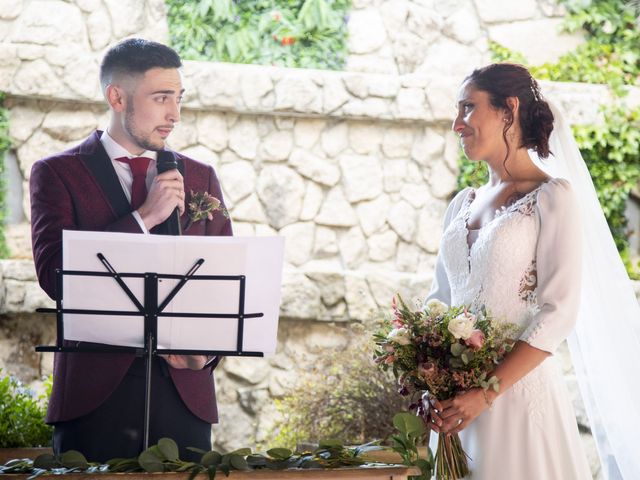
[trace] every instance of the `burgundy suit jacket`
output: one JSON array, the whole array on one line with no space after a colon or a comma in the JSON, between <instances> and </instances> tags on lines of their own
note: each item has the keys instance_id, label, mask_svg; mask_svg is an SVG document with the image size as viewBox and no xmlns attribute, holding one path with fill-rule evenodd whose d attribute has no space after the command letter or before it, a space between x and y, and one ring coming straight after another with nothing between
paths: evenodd
<instances>
[{"instance_id":1,"label":"burgundy suit jacket","mask_svg":"<svg viewBox=\"0 0 640 480\"><path fill-rule=\"evenodd\" d=\"M35 265L39 283L49 296L55 299L55 270L62 267L62 229L77 230L143 233L134 217L111 162L100 141L101 131L96 131L81 144L66 151L38 161L32 166L30 181L32 242ZM46 420L50 423L72 420L93 411L116 389L135 358L133 354L116 354L65 353L54 355L54 382ZM171 377L182 399L192 413L211 424L218 421L212 372L210 367L198 371L169 368ZM184 178L187 204L190 199L190 192L208 192L222 201L222 194L218 180L212 167L173 152ZM218 212L210 222L206 220L193 224L183 235L232 235L231 221ZM181 224L186 225L187 213L181 217Z\"/></svg>"}]
</instances>

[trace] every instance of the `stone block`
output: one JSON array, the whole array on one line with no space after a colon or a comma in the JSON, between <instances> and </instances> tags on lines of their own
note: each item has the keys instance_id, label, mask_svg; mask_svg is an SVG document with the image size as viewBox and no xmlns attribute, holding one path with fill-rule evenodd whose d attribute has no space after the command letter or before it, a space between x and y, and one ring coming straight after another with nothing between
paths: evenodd
<instances>
[{"instance_id":1,"label":"stone block","mask_svg":"<svg viewBox=\"0 0 640 480\"><path fill-rule=\"evenodd\" d=\"M385 155L390 158L408 158L412 149L414 134L414 128L399 126L395 126L385 130L384 136L382 144L382 149Z\"/></svg>"},{"instance_id":2,"label":"stone block","mask_svg":"<svg viewBox=\"0 0 640 480\"><path fill-rule=\"evenodd\" d=\"M229 134L226 121L224 114L214 112L210 113L199 112L197 118L196 124L198 136L198 142L217 152L224 150L228 146Z\"/></svg>"},{"instance_id":3,"label":"stone block","mask_svg":"<svg viewBox=\"0 0 640 480\"><path fill-rule=\"evenodd\" d=\"M470 15L467 8L463 8L458 10L446 19L442 32L461 43L468 45L472 44L484 35L480 24L476 15ZM511 4L518 4L521 2L511 2Z\"/></svg>"},{"instance_id":4,"label":"stone block","mask_svg":"<svg viewBox=\"0 0 640 480\"><path fill-rule=\"evenodd\" d=\"M370 291L369 287L363 274L359 274L356 272L349 272L345 274L345 296L350 320L359 320L363 321L370 320L376 315L378 307Z\"/></svg>"},{"instance_id":5,"label":"stone block","mask_svg":"<svg viewBox=\"0 0 640 480\"><path fill-rule=\"evenodd\" d=\"M283 277L282 290L282 298L280 310L281 318L307 320L315 320L320 317L322 310L321 297L319 288L308 278L304 274L297 272L286 271Z\"/></svg>"},{"instance_id":6,"label":"stone block","mask_svg":"<svg viewBox=\"0 0 640 480\"><path fill-rule=\"evenodd\" d=\"M348 147L348 126L346 122L342 121L329 126L321 133L321 145L325 153L330 157L335 157Z\"/></svg>"},{"instance_id":7,"label":"stone block","mask_svg":"<svg viewBox=\"0 0 640 480\"><path fill-rule=\"evenodd\" d=\"M63 141L78 141L85 138L94 130L98 128L97 120L92 112L78 109L74 110L60 110L56 109L47 114L42 125L43 130L53 138Z\"/></svg>"},{"instance_id":8,"label":"stone block","mask_svg":"<svg viewBox=\"0 0 640 480\"><path fill-rule=\"evenodd\" d=\"M433 72L443 71L453 76L457 77L457 85L467 75L470 73L474 66L489 63L490 59L489 54L483 55L475 45L467 46L445 37L440 37L429 45L427 52L423 60L415 71L422 74L429 74ZM451 112L453 102L449 99L449 112ZM442 92L438 92L437 95L442 95Z\"/></svg>"},{"instance_id":9,"label":"stone block","mask_svg":"<svg viewBox=\"0 0 640 480\"><path fill-rule=\"evenodd\" d=\"M383 162L384 188L385 192L390 193L400 192L404 187L408 180L408 161L404 159L390 159Z\"/></svg>"},{"instance_id":10,"label":"stone block","mask_svg":"<svg viewBox=\"0 0 640 480\"><path fill-rule=\"evenodd\" d=\"M404 241L409 242L413 240L416 229L417 220L415 209L407 202L403 200L393 205L389 211L387 218L387 221L391 227Z\"/></svg>"},{"instance_id":11,"label":"stone block","mask_svg":"<svg viewBox=\"0 0 640 480\"><path fill-rule=\"evenodd\" d=\"M55 152L60 152L66 149L69 144L53 138L41 130L37 130L25 143L18 148L17 153L17 157L22 175L25 180L29 180L32 165L38 160L48 156ZM28 185L24 192L28 191Z\"/></svg>"},{"instance_id":12,"label":"stone block","mask_svg":"<svg viewBox=\"0 0 640 480\"><path fill-rule=\"evenodd\" d=\"M254 385L258 385L267 378L269 373L268 360L263 358L254 358L226 357L221 365L224 370L229 376L239 380L244 384Z\"/></svg>"},{"instance_id":13,"label":"stone block","mask_svg":"<svg viewBox=\"0 0 640 480\"><path fill-rule=\"evenodd\" d=\"M521 20L532 19L538 15L536 0L522 0L515 2L507 0L474 0L475 5L479 16L482 21L487 23L510 22L514 22Z\"/></svg>"},{"instance_id":14,"label":"stone block","mask_svg":"<svg viewBox=\"0 0 640 480\"><path fill-rule=\"evenodd\" d=\"M41 124L46 114L34 104L36 103L27 103L13 106L10 113L9 132L13 148L17 148L31 136Z\"/></svg>"},{"instance_id":15,"label":"stone block","mask_svg":"<svg viewBox=\"0 0 640 480\"><path fill-rule=\"evenodd\" d=\"M5 20L13 20L17 18L21 14L23 7L23 0L0 0L0 19Z\"/></svg>"},{"instance_id":16,"label":"stone block","mask_svg":"<svg viewBox=\"0 0 640 480\"><path fill-rule=\"evenodd\" d=\"M84 22L80 10L74 5L68 2L55 0L34 0L26 3L21 15L17 19L11 38L12 43L25 43L29 44L62 46L75 45L86 45Z\"/></svg>"},{"instance_id":17,"label":"stone block","mask_svg":"<svg viewBox=\"0 0 640 480\"><path fill-rule=\"evenodd\" d=\"M279 229L298 220L305 191L305 187L303 179L295 172L286 166L275 165L264 167L258 176L257 191L259 197L265 207L267 217L272 226Z\"/></svg>"},{"instance_id":18,"label":"stone block","mask_svg":"<svg viewBox=\"0 0 640 480\"><path fill-rule=\"evenodd\" d=\"M239 72L229 68L221 69L218 64L209 64L206 68L199 69L192 79L193 84L196 86L199 99L203 107L236 108L241 101L240 90L240 81ZM185 66L189 66L189 62L185 62Z\"/></svg>"},{"instance_id":19,"label":"stone block","mask_svg":"<svg viewBox=\"0 0 640 480\"><path fill-rule=\"evenodd\" d=\"M427 180L429 182L431 193L438 198L444 199L449 197L457 188L457 178L455 174L451 172L444 161L440 161L433 164L431 167L430 173Z\"/></svg>"},{"instance_id":20,"label":"stone block","mask_svg":"<svg viewBox=\"0 0 640 480\"><path fill-rule=\"evenodd\" d=\"M305 344L310 352L322 355L326 355L329 351L337 351L342 350L348 346L348 338L335 328L322 324L311 324L305 336Z\"/></svg>"},{"instance_id":21,"label":"stone block","mask_svg":"<svg viewBox=\"0 0 640 480\"><path fill-rule=\"evenodd\" d=\"M562 32L563 20L558 18L546 18L548 19L530 20L493 26L488 29L490 39L508 48L523 54L531 64L538 65L548 62L556 62L560 56L571 51L584 42L583 34ZM535 43L530 40L536 38Z\"/></svg>"},{"instance_id":22,"label":"stone block","mask_svg":"<svg viewBox=\"0 0 640 480\"><path fill-rule=\"evenodd\" d=\"M364 9L351 11L348 26L348 49L350 54L364 54L373 52L381 48L387 39L386 30L379 11L373 7Z\"/></svg>"},{"instance_id":23,"label":"stone block","mask_svg":"<svg viewBox=\"0 0 640 480\"><path fill-rule=\"evenodd\" d=\"M31 62L22 62L16 72L10 90L14 89L18 92L25 95L30 95L54 97L57 96L64 98L66 90L58 75L54 72L46 61L41 58Z\"/></svg>"},{"instance_id":24,"label":"stone block","mask_svg":"<svg viewBox=\"0 0 640 480\"><path fill-rule=\"evenodd\" d=\"M219 162L219 156L215 152L204 146L200 145L195 145L182 150L181 149L181 153L191 158L207 164L217 170Z\"/></svg>"},{"instance_id":25,"label":"stone block","mask_svg":"<svg viewBox=\"0 0 640 480\"><path fill-rule=\"evenodd\" d=\"M342 78L330 76L325 79L323 87L323 108L326 113L330 113L336 110L346 103L351 98L344 86Z\"/></svg>"},{"instance_id":26,"label":"stone block","mask_svg":"<svg viewBox=\"0 0 640 480\"><path fill-rule=\"evenodd\" d=\"M322 110L322 97L320 89L309 76L300 74L296 75L291 74L278 81L275 87L275 110L282 110L299 112L304 113L320 113Z\"/></svg>"},{"instance_id":27,"label":"stone block","mask_svg":"<svg viewBox=\"0 0 640 480\"><path fill-rule=\"evenodd\" d=\"M316 286L320 289L322 302L327 306L333 306L345 298L345 286L343 273L332 271L308 271L304 273L316 284Z\"/></svg>"},{"instance_id":28,"label":"stone block","mask_svg":"<svg viewBox=\"0 0 640 480\"><path fill-rule=\"evenodd\" d=\"M241 160L230 163L226 163L221 166L220 171L220 179L227 196L233 204L246 197L250 194L255 191L256 177L255 171L251 163L247 161Z\"/></svg>"},{"instance_id":29,"label":"stone block","mask_svg":"<svg viewBox=\"0 0 640 480\"><path fill-rule=\"evenodd\" d=\"M250 109L257 109L262 106L262 100L267 94L273 91L273 83L267 71L257 68L252 72L248 72L241 77L241 92L243 101L245 106Z\"/></svg>"},{"instance_id":30,"label":"stone block","mask_svg":"<svg viewBox=\"0 0 640 480\"><path fill-rule=\"evenodd\" d=\"M260 139L257 130L256 122L248 118L242 118L234 125L229 134L229 147L237 153L240 157L247 159L255 159Z\"/></svg>"},{"instance_id":31,"label":"stone block","mask_svg":"<svg viewBox=\"0 0 640 480\"><path fill-rule=\"evenodd\" d=\"M301 148L310 149L316 144L325 125L325 121L321 119L297 119L295 123L294 134L295 144Z\"/></svg>"},{"instance_id":32,"label":"stone block","mask_svg":"<svg viewBox=\"0 0 640 480\"><path fill-rule=\"evenodd\" d=\"M398 244L396 259L396 268L401 272L416 272L420 257L420 248L416 246L414 242L408 243L401 241Z\"/></svg>"},{"instance_id":33,"label":"stone block","mask_svg":"<svg viewBox=\"0 0 640 480\"><path fill-rule=\"evenodd\" d=\"M286 160L290 155L293 145L293 139L290 131L273 131L266 136L262 141L259 148L261 153L260 157L264 160L271 161L279 161Z\"/></svg>"},{"instance_id":34,"label":"stone block","mask_svg":"<svg viewBox=\"0 0 640 480\"><path fill-rule=\"evenodd\" d=\"M442 233L442 226L444 215L446 208L445 201L437 205L427 205L419 212L417 237L416 240L417 244L429 253L435 253L438 251Z\"/></svg>"},{"instance_id":35,"label":"stone block","mask_svg":"<svg viewBox=\"0 0 640 480\"><path fill-rule=\"evenodd\" d=\"M367 242L369 253L369 258L374 261L380 262L388 260L395 256L398 236L393 230L387 230L380 233L376 233L368 237Z\"/></svg>"},{"instance_id":36,"label":"stone block","mask_svg":"<svg viewBox=\"0 0 640 480\"><path fill-rule=\"evenodd\" d=\"M91 46L94 51L99 50L107 46L111 39L111 34L112 30L111 25L111 18L107 10L97 1L98 5L88 12L91 12L86 19L86 26L88 33Z\"/></svg>"},{"instance_id":37,"label":"stone block","mask_svg":"<svg viewBox=\"0 0 640 480\"><path fill-rule=\"evenodd\" d=\"M231 216L233 220L237 220L260 223L267 223L268 220L262 205L259 200L256 194L252 192L252 194L236 203L231 210Z\"/></svg>"},{"instance_id":38,"label":"stone block","mask_svg":"<svg viewBox=\"0 0 640 480\"><path fill-rule=\"evenodd\" d=\"M338 227L349 227L357 224L357 218L354 209L346 199L340 187L333 187L327 194L324 202L321 207L320 211L315 220L316 224Z\"/></svg>"},{"instance_id":39,"label":"stone block","mask_svg":"<svg viewBox=\"0 0 640 480\"><path fill-rule=\"evenodd\" d=\"M302 208L300 215L300 220L306 221L314 219L318 213L324 197L322 188L313 182L306 182L306 188Z\"/></svg>"},{"instance_id":40,"label":"stone block","mask_svg":"<svg viewBox=\"0 0 640 480\"><path fill-rule=\"evenodd\" d=\"M375 152L380 144L384 131L381 125L365 122L358 121L356 122L349 123L349 133L348 135L350 147L358 154L369 154Z\"/></svg>"},{"instance_id":41,"label":"stone block","mask_svg":"<svg viewBox=\"0 0 640 480\"><path fill-rule=\"evenodd\" d=\"M369 236L375 232L383 228L386 223L387 216L390 206L390 201L388 195L383 194L370 201L365 201L361 202L356 206L356 210L361 228L365 235Z\"/></svg>"},{"instance_id":42,"label":"stone block","mask_svg":"<svg viewBox=\"0 0 640 480\"><path fill-rule=\"evenodd\" d=\"M337 235L334 229L321 226L316 227L315 241L313 251L314 258L321 258L332 257L339 253L337 241Z\"/></svg>"},{"instance_id":43,"label":"stone block","mask_svg":"<svg viewBox=\"0 0 640 480\"><path fill-rule=\"evenodd\" d=\"M226 452L230 452L240 448L245 448L250 438L254 437L254 429L255 419L245 412L239 403L224 403L220 402L218 406L219 416L219 423L212 425L212 445L215 450Z\"/></svg>"},{"instance_id":44,"label":"stone block","mask_svg":"<svg viewBox=\"0 0 640 480\"><path fill-rule=\"evenodd\" d=\"M124 2L117 0L104 0L110 15L112 19L116 19L112 25L114 37L118 39L141 32L145 27L145 2Z\"/></svg>"},{"instance_id":45,"label":"stone block","mask_svg":"<svg viewBox=\"0 0 640 480\"><path fill-rule=\"evenodd\" d=\"M366 239L359 227L353 227L339 236L339 248L342 261L345 266L350 269L356 269L367 259L367 248Z\"/></svg>"},{"instance_id":46,"label":"stone block","mask_svg":"<svg viewBox=\"0 0 640 480\"><path fill-rule=\"evenodd\" d=\"M339 182L341 174L339 168L334 164L303 149L295 149L289 158L289 162L300 174L309 179L328 187L334 186Z\"/></svg>"},{"instance_id":47,"label":"stone block","mask_svg":"<svg viewBox=\"0 0 640 480\"><path fill-rule=\"evenodd\" d=\"M374 156L352 155L344 155L340 157L339 161L342 172L343 183L347 197L350 202L357 202L363 200L374 199L383 192L383 171L379 159Z\"/></svg>"},{"instance_id":48,"label":"stone block","mask_svg":"<svg viewBox=\"0 0 640 480\"><path fill-rule=\"evenodd\" d=\"M290 263L296 266L300 266L310 260L314 246L315 236L315 224L312 222L298 222L286 226L279 230L279 234L285 237L286 241L285 246L285 260Z\"/></svg>"},{"instance_id":49,"label":"stone block","mask_svg":"<svg viewBox=\"0 0 640 480\"><path fill-rule=\"evenodd\" d=\"M396 75L391 75L385 76L382 75L375 77L375 81L370 82L368 86L368 93L371 95L386 98L394 98L397 96L400 89L400 82Z\"/></svg>"},{"instance_id":50,"label":"stone block","mask_svg":"<svg viewBox=\"0 0 640 480\"><path fill-rule=\"evenodd\" d=\"M427 188L424 184L412 184L407 183L403 187L400 192L401 197L405 200L412 206L419 209L433 200Z\"/></svg>"}]
</instances>

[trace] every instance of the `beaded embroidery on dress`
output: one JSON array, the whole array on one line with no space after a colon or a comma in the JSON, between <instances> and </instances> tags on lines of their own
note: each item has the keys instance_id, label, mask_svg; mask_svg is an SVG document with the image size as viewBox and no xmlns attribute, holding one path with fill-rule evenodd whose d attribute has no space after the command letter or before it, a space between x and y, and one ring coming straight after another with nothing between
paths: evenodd
<instances>
[{"instance_id":1,"label":"beaded embroidery on dress","mask_svg":"<svg viewBox=\"0 0 640 480\"><path fill-rule=\"evenodd\" d=\"M495 320L518 324L522 333L519 339L530 342L548 335L550 325L546 315L539 315L538 294L538 268L541 254L548 260L553 253L553 246L539 245L541 222L551 223L551 212L538 204L540 197L562 199L571 189L564 180L550 179L509 206L497 211L495 217L478 231L474 242L469 244L468 222L475 191L469 188L459 193L460 198L451 203L459 205L458 211L453 213L443 234L438 261L443 267L432 292L448 291L451 298L439 298L453 305L469 305L472 310L484 305ZM483 480L536 480L545 479L582 480L592 478L581 444L574 413L564 381L553 355L497 398L492 409L484 412L460 434L465 450L470 456L471 478ZM446 281L449 289L441 289Z\"/></svg>"}]
</instances>

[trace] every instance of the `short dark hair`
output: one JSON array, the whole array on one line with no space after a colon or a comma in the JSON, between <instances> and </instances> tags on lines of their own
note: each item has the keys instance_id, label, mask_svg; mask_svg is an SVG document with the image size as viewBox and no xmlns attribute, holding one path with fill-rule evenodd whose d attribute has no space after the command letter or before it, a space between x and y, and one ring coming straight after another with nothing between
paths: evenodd
<instances>
[{"instance_id":1,"label":"short dark hair","mask_svg":"<svg viewBox=\"0 0 640 480\"><path fill-rule=\"evenodd\" d=\"M100 82L103 90L112 82L114 77L121 74L130 75L142 75L147 71L153 68L180 68L182 64L180 57L173 49L160 43L138 38L131 38L120 42L108 50L103 59L100 68Z\"/></svg>"},{"instance_id":2,"label":"short dark hair","mask_svg":"<svg viewBox=\"0 0 640 480\"><path fill-rule=\"evenodd\" d=\"M495 63L473 71L465 80L478 90L487 92L492 106L497 109L503 109L508 112L507 121L504 128L503 135L506 145L506 132L514 120L513 113L506 102L508 97L517 97L519 101L519 124L522 136L520 146L530 149L534 149L540 157L546 158L549 154L549 137L553 129L554 118L549 105L542 96L537 82L524 66L510 63Z\"/></svg>"}]
</instances>

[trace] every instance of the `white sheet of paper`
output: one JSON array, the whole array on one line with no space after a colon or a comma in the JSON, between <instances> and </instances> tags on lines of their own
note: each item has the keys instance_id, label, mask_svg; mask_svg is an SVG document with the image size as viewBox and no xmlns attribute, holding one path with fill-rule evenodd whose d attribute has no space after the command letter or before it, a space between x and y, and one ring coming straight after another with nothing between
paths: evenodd
<instances>
[{"instance_id":1,"label":"white sheet of paper","mask_svg":"<svg viewBox=\"0 0 640 480\"><path fill-rule=\"evenodd\" d=\"M118 273L151 273L184 275L200 257L206 260L196 273L195 277L206 275L246 275L245 313L264 313L263 317L244 320L242 351L274 354L276 346L284 247L284 237L235 237L169 236L98 232L63 231L63 270L105 272L105 268L96 255L101 252ZM158 348L163 349L180 349L237 351L238 319L167 317L158 317ZM143 346L144 321L142 316L71 314L64 315L64 339L124 346ZM165 313L218 313L237 314L239 309L239 280L206 280L194 278L188 282L164 309ZM135 312L137 308L112 277L64 275L63 284L64 308ZM140 278L123 278L125 282L140 303L144 305L144 281ZM179 280L161 278L158 284L158 298L160 304Z\"/></svg>"}]
</instances>

